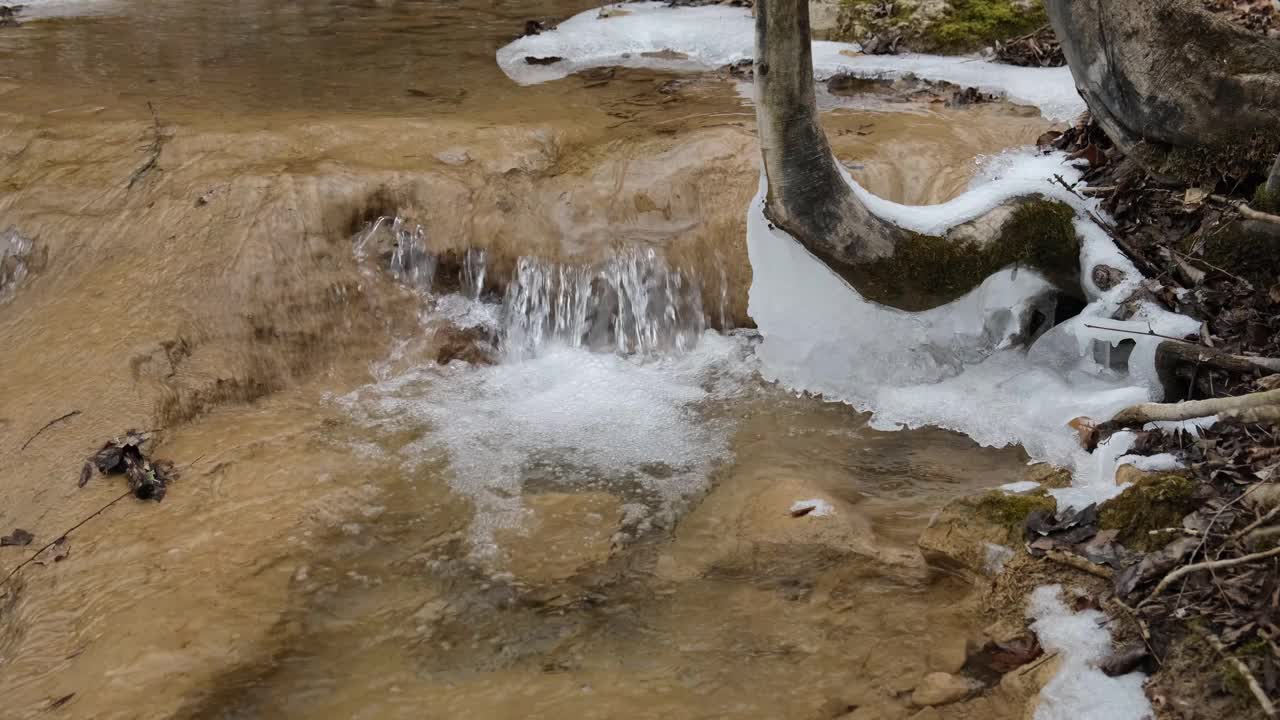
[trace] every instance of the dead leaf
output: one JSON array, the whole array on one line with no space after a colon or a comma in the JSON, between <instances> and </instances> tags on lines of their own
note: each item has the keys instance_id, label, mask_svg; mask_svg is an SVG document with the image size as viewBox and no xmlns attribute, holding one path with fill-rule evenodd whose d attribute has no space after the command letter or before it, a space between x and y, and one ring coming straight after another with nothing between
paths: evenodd
<instances>
[{"instance_id":1,"label":"dead leaf","mask_svg":"<svg viewBox=\"0 0 1280 720\"><path fill-rule=\"evenodd\" d=\"M84 488L91 478L94 468L93 462L89 461L84 464L79 478L78 487Z\"/></svg>"},{"instance_id":2,"label":"dead leaf","mask_svg":"<svg viewBox=\"0 0 1280 720\"><path fill-rule=\"evenodd\" d=\"M28 545L34 540L34 535L28 531L20 528L16 528L11 535L0 537L0 547L9 546L17 546L19 547Z\"/></svg>"},{"instance_id":3,"label":"dead leaf","mask_svg":"<svg viewBox=\"0 0 1280 720\"><path fill-rule=\"evenodd\" d=\"M1092 450L1097 444L1097 429L1095 421L1088 417L1084 416L1074 418L1067 424L1076 431L1081 445L1085 450Z\"/></svg>"},{"instance_id":4,"label":"dead leaf","mask_svg":"<svg viewBox=\"0 0 1280 720\"><path fill-rule=\"evenodd\" d=\"M1211 194L1209 190L1199 187L1189 187L1185 192L1183 200L1184 204L1189 206L1200 205Z\"/></svg>"}]
</instances>

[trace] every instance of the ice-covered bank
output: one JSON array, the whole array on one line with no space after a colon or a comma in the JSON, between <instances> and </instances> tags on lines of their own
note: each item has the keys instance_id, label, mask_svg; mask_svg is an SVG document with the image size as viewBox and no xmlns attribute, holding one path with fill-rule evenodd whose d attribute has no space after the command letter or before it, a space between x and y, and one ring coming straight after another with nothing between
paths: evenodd
<instances>
[{"instance_id":1,"label":"ice-covered bank","mask_svg":"<svg viewBox=\"0 0 1280 720\"><path fill-rule=\"evenodd\" d=\"M758 351L765 376L799 391L810 392L874 412L876 425L885 428L936 425L965 433L986 446L1021 444L1033 458L1074 469L1076 485L1053 492L1070 506L1105 500L1119 492L1111 477L1117 459L1127 448L1105 446L1092 456L1081 448L1069 421L1080 416L1104 418L1133 403L1154 399L1159 391L1154 372L1155 338L1133 334L1152 331L1173 336L1197 331L1196 322L1147 305L1134 318L1124 322L1109 319L1136 288L1141 275L1098 227L1085 218L1076 222L1082 236L1081 273L1089 303L1080 314L1036 338L1028 350L1020 344L1033 311L1052 318L1051 286L1033 270L1010 268L991 277L969 294L947 305L915 314L869 302L792 238L766 221L761 193L748 213L748 247L753 273L749 310L764 338ZM1038 192L1084 209L1085 203L1048 180L1056 172L1074 180L1062 157L1015 152L991 160L968 192L945 204L915 209L875 198L848 179L873 212L915 231L936 233L966 221L1017 195ZM1090 269L1101 263L1125 272L1125 281L1105 291L1093 286ZM1134 343L1124 368L1108 356L1122 344Z\"/></svg>"},{"instance_id":2,"label":"ice-covered bank","mask_svg":"<svg viewBox=\"0 0 1280 720\"><path fill-rule=\"evenodd\" d=\"M754 56L753 20L748 9L720 6L672 8L663 3L650 2L609 6L608 11L590 10L570 18L553 30L520 38L497 51L497 63L510 78L524 85L556 80L591 67L614 66L643 67L683 71L710 70ZM1068 68L1027 68L996 64L971 57L951 57L905 54L893 56L862 55L857 44L820 41L813 44L814 74L820 81L842 72L866 78L896 78L910 73L927 80L949 82L1003 95L1010 101L1036 106L1048 120L1068 120L1084 110Z\"/></svg>"}]
</instances>

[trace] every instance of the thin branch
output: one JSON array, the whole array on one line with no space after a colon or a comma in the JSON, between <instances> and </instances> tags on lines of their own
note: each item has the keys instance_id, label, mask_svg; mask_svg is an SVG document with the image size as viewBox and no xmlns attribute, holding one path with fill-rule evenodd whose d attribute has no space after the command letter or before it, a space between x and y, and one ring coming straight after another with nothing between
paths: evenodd
<instances>
[{"instance_id":1,"label":"thin branch","mask_svg":"<svg viewBox=\"0 0 1280 720\"><path fill-rule=\"evenodd\" d=\"M81 410L77 409L48 422L28 439L20 448L20 452L25 450L40 434L54 425L60 422L81 414Z\"/></svg>"},{"instance_id":2,"label":"thin branch","mask_svg":"<svg viewBox=\"0 0 1280 720\"><path fill-rule=\"evenodd\" d=\"M1186 342L1184 339L1160 334L1156 333L1149 327L1146 332L1142 332L1124 329L1092 325L1086 323L1083 327L1094 329L1104 330L1134 335L1148 336L1181 342Z\"/></svg>"},{"instance_id":3,"label":"thin branch","mask_svg":"<svg viewBox=\"0 0 1280 720\"><path fill-rule=\"evenodd\" d=\"M1230 567L1269 558L1280 555L1280 546L1266 551L1224 560L1207 561L1183 566L1172 571L1164 577L1156 587L1137 607L1141 608L1153 600L1178 579L1199 571Z\"/></svg>"},{"instance_id":4,"label":"thin branch","mask_svg":"<svg viewBox=\"0 0 1280 720\"><path fill-rule=\"evenodd\" d=\"M9 580L20 570L35 560L43 552L67 537L70 533L79 528L134 492L131 488L90 515L83 519L38 550L35 554L23 561L11 570L0 583L2 585Z\"/></svg>"},{"instance_id":5,"label":"thin branch","mask_svg":"<svg viewBox=\"0 0 1280 720\"><path fill-rule=\"evenodd\" d=\"M1232 665L1236 671L1240 673L1266 716L1272 718L1276 717L1276 711L1274 705L1260 685L1246 664L1236 657L1230 654L1221 639L1209 631L1201 629L1200 633L1212 647L1222 655L1226 661Z\"/></svg>"}]
</instances>

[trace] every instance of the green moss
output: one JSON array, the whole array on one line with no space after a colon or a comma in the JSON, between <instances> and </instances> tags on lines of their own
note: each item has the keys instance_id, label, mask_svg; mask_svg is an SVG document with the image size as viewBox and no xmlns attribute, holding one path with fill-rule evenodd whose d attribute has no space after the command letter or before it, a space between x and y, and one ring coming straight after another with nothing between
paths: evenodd
<instances>
[{"instance_id":1,"label":"green moss","mask_svg":"<svg viewBox=\"0 0 1280 720\"><path fill-rule=\"evenodd\" d=\"M993 490L977 498L974 502L975 512L986 521L1008 528L1011 540L1021 535L1023 525L1027 516L1032 512L1038 510L1056 511L1056 502L1053 498L1042 495L1016 495Z\"/></svg>"},{"instance_id":2,"label":"green moss","mask_svg":"<svg viewBox=\"0 0 1280 720\"><path fill-rule=\"evenodd\" d=\"M1263 212L1274 213L1280 213L1280 193L1267 193L1264 185L1259 185L1254 195L1251 205L1253 208Z\"/></svg>"},{"instance_id":3,"label":"green moss","mask_svg":"<svg viewBox=\"0 0 1280 720\"><path fill-rule=\"evenodd\" d=\"M925 30L926 37L934 46L927 49L954 52L966 52L979 49L998 41L1025 34L1047 24L1048 20L1042 3L1035 3L1030 7L1020 7L1009 0L955 0L950 9L942 19Z\"/></svg>"},{"instance_id":4,"label":"green moss","mask_svg":"<svg viewBox=\"0 0 1280 720\"><path fill-rule=\"evenodd\" d=\"M1204 239L1203 256L1205 261L1232 274L1245 278L1259 288L1270 288L1280 276L1280 234L1274 225L1236 220L1200 237ZM1251 225L1254 231L1246 230Z\"/></svg>"},{"instance_id":5,"label":"green moss","mask_svg":"<svg viewBox=\"0 0 1280 720\"><path fill-rule=\"evenodd\" d=\"M913 234L897 245L893 256L852 268L850 281L868 299L907 310L924 310L954 300L976 287L991 274L1012 265L1027 266L1039 271L1061 288L1074 291L1078 288L1079 240L1074 228L1074 212L1065 204L1036 198L1022 200L1004 226L1000 235L985 245L972 240L960 241L954 238Z\"/></svg>"},{"instance_id":6,"label":"green moss","mask_svg":"<svg viewBox=\"0 0 1280 720\"><path fill-rule=\"evenodd\" d=\"M1101 528L1119 530L1117 539L1128 547L1148 551L1156 549L1169 539L1163 535L1151 536L1150 531L1178 526L1185 515L1195 509L1196 504L1193 499L1196 485L1194 481L1178 474L1161 474L1149 476L1133 484L1117 497L1107 502L1100 508L1099 523Z\"/></svg>"}]
</instances>

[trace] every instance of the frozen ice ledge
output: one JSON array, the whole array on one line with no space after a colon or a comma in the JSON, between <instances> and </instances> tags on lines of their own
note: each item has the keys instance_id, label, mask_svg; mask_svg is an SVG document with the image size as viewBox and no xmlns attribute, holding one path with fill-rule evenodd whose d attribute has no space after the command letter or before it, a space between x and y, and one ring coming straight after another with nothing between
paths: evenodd
<instances>
[{"instance_id":1,"label":"frozen ice ledge","mask_svg":"<svg viewBox=\"0 0 1280 720\"><path fill-rule=\"evenodd\" d=\"M661 2L626 3L580 13L548 31L519 38L497 51L497 64L513 80L523 85L552 81L589 68L608 66L621 66L683 71L705 71L754 57L754 28L749 9L720 6L672 8ZM927 80L953 83L1003 95L1012 102L1036 106L1049 121L1069 120L1085 110L1068 68L1027 68L990 63L975 57L950 57L908 54L892 56L861 55L858 44L819 41L813 43L813 59L816 78L821 81L838 74L893 79L910 73Z\"/></svg>"}]
</instances>

